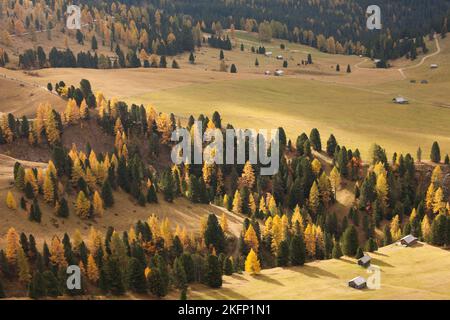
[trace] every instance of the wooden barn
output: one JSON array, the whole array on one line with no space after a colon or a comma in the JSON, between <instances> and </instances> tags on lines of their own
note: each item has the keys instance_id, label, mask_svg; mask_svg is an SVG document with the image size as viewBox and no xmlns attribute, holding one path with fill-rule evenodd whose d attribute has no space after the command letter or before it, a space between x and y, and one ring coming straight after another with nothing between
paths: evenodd
<instances>
[{"instance_id":1,"label":"wooden barn","mask_svg":"<svg viewBox=\"0 0 450 320\"><path fill-rule=\"evenodd\" d=\"M407 247L412 246L417 243L418 239L419 238L414 237L414 236L410 234L400 239L401 246L402 245L407 246Z\"/></svg>"},{"instance_id":2,"label":"wooden barn","mask_svg":"<svg viewBox=\"0 0 450 320\"><path fill-rule=\"evenodd\" d=\"M369 266L370 266L371 261L371 257L369 255L365 254L364 255L364 256L359 259L358 260L358 265L359 265L366 268Z\"/></svg>"},{"instance_id":3,"label":"wooden barn","mask_svg":"<svg viewBox=\"0 0 450 320\"><path fill-rule=\"evenodd\" d=\"M348 282L348 286L357 289L363 289L367 288L367 284L365 278L359 276L352 279Z\"/></svg>"}]
</instances>

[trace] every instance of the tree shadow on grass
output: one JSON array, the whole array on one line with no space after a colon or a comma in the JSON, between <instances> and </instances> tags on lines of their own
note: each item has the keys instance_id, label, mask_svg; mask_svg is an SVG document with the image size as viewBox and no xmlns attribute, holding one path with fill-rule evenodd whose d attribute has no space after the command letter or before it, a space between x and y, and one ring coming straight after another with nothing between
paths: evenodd
<instances>
[{"instance_id":1,"label":"tree shadow on grass","mask_svg":"<svg viewBox=\"0 0 450 320\"><path fill-rule=\"evenodd\" d=\"M388 257L388 255L375 251L374 252L370 252L369 255L375 255Z\"/></svg>"},{"instance_id":2,"label":"tree shadow on grass","mask_svg":"<svg viewBox=\"0 0 450 320\"><path fill-rule=\"evenodd\" d=\"M242 281L249 281L249 280L242 276L238 274L235 273L231 275L232 278Z\"/></svg>"},{"instance_id":3,"label":"tree shadow on grass","mask_svg":"<svg viewBox=\"0 0 450 320\"><path fill-rule=\"evenodd\" d=\"M339 260L338 258L339 261L344 262L350 264L356 264L358 263L353 260L350 260L343 257L342 256Z\"/></svg>"},{"instance_id":4,"label":"tree shadow on grass","mask_svg":"<svg viewBox=\"0 0 450 320\"><path fill-rule=\"evenodd\" d=\"M371 264L374 265L382 267L392 267L390 268L394 267L394 266L388 263L375 258L372 258L371 260Z\"/></svg>"},{"instance_id":5,"label":"tree shadow on grass","mask_svg":"<svg viewBox=\"0 0 450 320\"><path fill-rule=\"evenodd\" d=\"M290 270L296 272L301 273L307 276L315 278L324 277L337 278L335 279L339 278L339 277L332 273L320 268L312 266L307 265L303 265L305 266L295 268Z\"/></svg>"},{"instance_id":6,"label":"tree shadow on grass","mask_svg":"<svg viewBox=\"0 0 450 320\"><path fill-rule=\"evenodd\" d=\"M254 277L255 280L260 280L269 283L277 285L283 286L283 284L277 280L274 279L266 275L262 274L259 274L255 276Z\"/></svg>"},{"instance_id":7,"label":"tree shadow on grass","mask_svg":"<svg viewBox=\"0 0 450 320\"><path fill-rule=\"evenodd\" d=\"M229 289L222 289L214 291L215 295L220 299L226 300L230 299L241 300L248 300L249 298L245 296L233 291Z\"/></svg>"}]
</instances>

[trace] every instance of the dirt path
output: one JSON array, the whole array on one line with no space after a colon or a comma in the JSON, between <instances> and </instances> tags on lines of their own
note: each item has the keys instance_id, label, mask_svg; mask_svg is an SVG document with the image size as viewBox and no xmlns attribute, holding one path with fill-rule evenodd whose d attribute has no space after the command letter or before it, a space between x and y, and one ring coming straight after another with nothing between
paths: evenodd
<instances>
[{"instance_id":1,"label":"dirt path","mask_svg":"<svg viewBox=\"0 0 450 320\"><path fill-rule=\"evenodd\" d=\"M434 37L437 50L433 53L430 54L423 57L420 62L414 65L402 68L399 68L398 70L401 75L404 81L407 77L404 72L404 70L414 69L421 66L427 59L437 55L441 52L441 50L437 35L435 33Z\"/></svg>"}]
</instances>

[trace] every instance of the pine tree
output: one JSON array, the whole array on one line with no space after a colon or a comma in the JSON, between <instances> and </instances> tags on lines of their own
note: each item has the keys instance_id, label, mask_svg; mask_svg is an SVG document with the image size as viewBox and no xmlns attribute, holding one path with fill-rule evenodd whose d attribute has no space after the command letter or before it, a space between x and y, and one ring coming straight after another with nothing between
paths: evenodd
<instances>
[{"instance_id":1,"label":"pine tree","mask_svg":"<svg viewBox=\"0 0 450 320\"><path fill-rule=\"evenodd\" d=\"M224 275L228 275L229 276L233 274L234 267L233 266L233 261L231 257L227 257L224 264L224 268L223 271Z\"/></svg>"},{"instance_id":2,"label":"pine tree","mask_svg":"<svg viewBox=\"0 0 450 320\"><path fill-rule=\"evenodd\" d=\"M351 225L349 226L348 226L343 235L343 245L342 250L343 248L343 253L348 256L355 256L358 246L358 240L356 228L352 225Z\"/></svg>"},{"instance_id":3,"label":"pine tree","mask_svg":"<svg viewBox=\"0 0 450 320\"><path fill-rule=\"evenodd\" d=\"M230 73L237 73L237 68L235 64L232 64L230 68Z\"/></svg>"},{"instance_id":4,"label":"pine tree","mask_svg":"<svg viewBox=\"0 0 450 320\"><path fill-rule=\"evenodd\" d=\"M123 281L123 275L121 265L118 258L114 256L110 256L107 261L107 275L109 286L110 292L114 295L119 296L125 293L125 289Z\"/></svg>"},{"instance_id":5,"label":"pine tree","mask_svg":"<svg viewBox=\"0 0 450 320\"><path fill-rule=\"evenodd\" d=\"M245 261L245 272L250 273L248 274L254 275L258 274L261 272L261 268L260 263L256 254L253 250L254 249L251 249Z\"/></svg>"},{"instance_id":6,"label":"pine tree","mask_svg":"<svg viewBox=\"0 0 450 320\"><path fill-rule=\"evenodd\" d=\"M144 271L144 267L141 263L137 258L132 257L129 262L128 269L128 288L132 291L138 293L146 293L147 291Z\"/></svg>"},{"instance_id":7,"label":"pine tree","mask_svg":"<svg viewBox=\"0 0 450 320\"><path fill-rule=\"evenodd\" d=\"M33 202L30 207L29 215L29 219L30 221L34 221L40 223L42 214L40 209L39 204L36 198L33 201Z\"/></svg>"},{"instance_id":8,"label":"pine tree","mask_svg":"<svg viewBox=\"0 0 450 320\"><path fill-rule=\"evenodd\" d=\"M112 207L114 203L114 199L112 191L111 185L108 179L106 179L103 184L102 186L101 193L101 198L102 198L104 203L104 207L107 208Z\"/></svg>"},{"instance_id":9,"label":"pine tree","mask_svg":"<svg viewBox=\"0 0 450 320\"><path fill-rule=\"evenodd\" d=\"M183 290L187 288L187 276L181 258L176 258L174 262L174 270L175 286L179 289Z\"/></svg>"},{"instance_id":10,"label":"pine tree","mask_svg":"<svg viewBox=\"0 0 450 320\"><path fill-rule=\"evenodd\" d=\"M358 259L362 258L364 255L364 253L361 247L358 247L356 253L355 258Z\"/></svg>"},{"instance_id":11,"label":"pine tree","mask_svg":"<svg viewBox=\"0 0 450 320\"><path fill-rule=\"evenodd\" d=\"M205 243L208 247L212 246L215 249L217 253L222 253L225 248L225 237L223 231L218 222L217 217L213 214L209 214L207 221L206 228L204 232L204 237Z\"/></svg>"},{"instance_id":12,"label":"pine tree","mask_svg":"<svg viewBox=\"0 0 450 320\"><path fill-rule=\"evenodd\" d=\"M430 160L435 163L440 163L441 159L440 148L438 142L434 141L432 145L430 157Z\"/></svg>"},{"instance_id":13,"label":"pine tree","mask_svg":"<svg viewBox=\"0 0 450 320\"><path fill-rule=\"evenodd\" d=\"M32 299L38 299L43 297L47 295L46 285L45 280L41 273L39 271L35 272L30 282L29 289L29 297Z\"/></svg>"},{"instance_id":14,"label":"pine tree","mask_svg":"<svg viewBox=\"0 0 450 320\"><path fill-rule=\"evenodd\" d=\"M63 196L57 203L55 207L56 213L56 214L58 217L67 218L69 215L69 209L68 204L65 198Z\"/></svg>"},{"instance_id":15,"label":"pine tree","mask_svg":"<svg viewBox=\"0 0 450 320\"><path fill-rule=\"evenodd\" d=\"M207 269L206 278L206 284L212 288L220 288L222 285L222 268L217 256L210 254L207 258L207 262L206 271Z\"/></svg>"},{"instance_id":16,"label":"pine tree","mask_svg":"<svg viewBox=\"0 0 450 320\"><path fill-rule=\"evenodd\" d=\"M290 258L291 264L295 266L302 265L305 263L306 255L306 248L301 234L295 234L292 239L290 245Z\"/></svg>"},{"instance_id":17,"label":"pine tree","mask_svg":"<svg viewBox=\"0 0 450 320\"><path fill-rule=\"evenodd\" d=\"M30 280L31 280L30 268L29 263L25 254L25 253L21 247L20 246L17 250L17 259L18 275L19 281L25 284L29 284Z\"/></svg>"},{"instance_id":18,"label":"pine tree","mask_svg":"<svg viewBox=\"0 0 450 320\"><path fill-rule=\"evenodd\" d=\"M433 245L442 246L448 243L447 236L447 227L448 229L447 217L443 214L439 214L433 221L433 222L431 226L431 242Z\"/></svg>"},{"instance_id":19,"label":"pine tree","mask_svg":"<svg viewBox=\"0 0 450 320\"><path fill-rule=\"evenodd\" d=\"M390 229L388 225L387 224L384 228L383 245L386 246L392 244L392 242L393 242L391 233Z\"/></svg>"},{"instance_id":20,"label":"pine tree","mask_svg":"<svg viewBox=\"0 0 450 320\"><path fill-rule=\"evenodd\" d=\"M340 245L339 241L335 241L334 244L332 252L332 258L335 259L340 259L343 255Z\"/></svg>"}]
</instances>

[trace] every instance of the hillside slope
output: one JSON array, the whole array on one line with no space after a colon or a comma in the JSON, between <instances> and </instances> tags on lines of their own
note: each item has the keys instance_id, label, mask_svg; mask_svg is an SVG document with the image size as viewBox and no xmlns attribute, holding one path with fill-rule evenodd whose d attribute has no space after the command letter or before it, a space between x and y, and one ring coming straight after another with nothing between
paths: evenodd
<instances>
[{"instance_id":1,"label":"hillside slope","mask_svg":"<svg viewBox=\"0 0 450 320\"><path fill-rule=\"evenodd\" d=\"M381 288L377 290L366 289L361 291L347 287L347 281L359 275L366 278L370 276L365 269L357 265L354 260L346 257L339 260L327 260L308 263L303 267L278 268L263 270L261 274L256 276L243 275L225 276L223 287L218 290L209 289L201 285L194 285L189 295L189 299L450 299L450 252L430 245L419 243L415 247L407 248L395 244L381 248L377 253L371 253L373 265L378 265L381 269Z\"/></svg>"}]
</instances>

